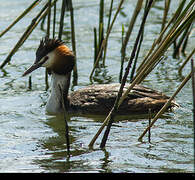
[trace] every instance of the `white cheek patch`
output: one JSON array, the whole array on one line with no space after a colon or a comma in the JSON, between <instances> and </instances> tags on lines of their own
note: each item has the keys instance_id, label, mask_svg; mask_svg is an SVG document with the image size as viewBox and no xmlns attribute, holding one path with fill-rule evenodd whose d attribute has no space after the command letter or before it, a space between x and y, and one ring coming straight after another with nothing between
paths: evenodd
<instances>
[{"instance_id":1,"label":"white cheek patch","mask_svg":"<svg viewBox=\"0 0 195 180\"><path fill-rule=\"evenodd\" d=\"M54 52L51 52L47 54L48 59L42 64L42 67L50 68L53 64L54 62L55 56ZM39 61L42 62L44 61L44 57Z\"/></svg>"}]
</instances>

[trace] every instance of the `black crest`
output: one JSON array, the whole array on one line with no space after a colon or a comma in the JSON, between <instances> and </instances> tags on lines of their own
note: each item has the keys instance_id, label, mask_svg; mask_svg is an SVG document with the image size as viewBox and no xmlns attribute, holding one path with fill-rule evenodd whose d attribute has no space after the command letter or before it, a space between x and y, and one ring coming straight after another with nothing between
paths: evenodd
<instances>
[{"instance_id":1,"label":"black crest","mask_svg":"<svg viewBox=\"0 0 195 180\"><path fill-rule=\"evenodd\" d=\"M52 51L59 46L63 44L64 44L64 42L58 39L50 39L47 37L46 37L40 41L40 44L36 52L36 59L35 63L39 62L42 58L50 52Z\"/></svg>"}]
</instances>

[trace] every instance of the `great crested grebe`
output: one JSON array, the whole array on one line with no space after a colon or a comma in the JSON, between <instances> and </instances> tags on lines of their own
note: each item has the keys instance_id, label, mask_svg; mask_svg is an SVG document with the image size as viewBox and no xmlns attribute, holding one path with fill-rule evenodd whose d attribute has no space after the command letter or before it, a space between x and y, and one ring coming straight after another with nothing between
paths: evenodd
<instances>
[{"instance_id":1,"label":"great crested grebe","mask_svg":"<svg viewBox=\"0 0 195 180\"><path fill-rule=\"evenodd\" d=\"M40 44L36 52L36 59L33 65L28 69L24 72L23 77L40 67L44 67L48 69L49 74L51 74L52 80L51 94L48 101L46 105L46 109L47 113L52 114L57 114L63 112L62 103L62 97L61 90L65 94L63 95L65 104L67 109L69 113L86 114L104 114L108 113L111 109L113 105L119 89L120 84L91 85L87 87L78 90L68 95L68 93L70 82L71 72L73 68L75 59L73 54L71 50L60 40L54 39L50 39L46 37L40 41ZM143 114L147 113L150 108L152 112L159 110L167 101L168 97L160 92L145 87L140 85L136 85L124 101L119 108L118 114L124 115L131 114ZM123 88L126 89L127 85Z\"/></svg>"}]
</instances>

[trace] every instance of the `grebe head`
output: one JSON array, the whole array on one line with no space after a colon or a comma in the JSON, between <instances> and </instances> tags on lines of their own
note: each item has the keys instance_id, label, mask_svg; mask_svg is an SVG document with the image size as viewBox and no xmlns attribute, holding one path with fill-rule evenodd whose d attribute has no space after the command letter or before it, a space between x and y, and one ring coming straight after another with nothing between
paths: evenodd
<instances>
[{"instance_id":1,"label":"grebe head","mask_svg":"<svg viewBox=\"0 0 195 180\"><path fill-rule=\"evenodd\" d=\"M64 98L65 105L69 104L68 103L67 97L68 95L68 91L70 83L70 75L74 65L74 56L71 50L66 46L64 44L61 40L54 39L50 39L46 37L40 41L40 44L36 52L36 59L33 65L28 69L24 72L23 76L25 76L30 73L39 68L40 67L44 67L48 69L52 76L51 93L51 94L48 101L46 105L46 111L50 114L57 114L63 112L62 103L62 99ZM60 91L63 91L63 98L62 96L62 92Z\"/></svg>"},{"instance_id":2,"label":"grebe head","mask_svg":"<svg viewBox=\"0 0 195 180\"><path fill-rule=\"evenodd\" d=\"M61 75L65 75L72 71L74 64L74 56L71 50L66 46L65 46L63 41L56 39L50 39L47 37L46 37L40 41L40 44L36 52L36 59L33 65L28 69L24 72L23 76L25 76L30 73L39 68L40 67L44 67L48 69L52 72Z\"/></svg>"}]
</instances>

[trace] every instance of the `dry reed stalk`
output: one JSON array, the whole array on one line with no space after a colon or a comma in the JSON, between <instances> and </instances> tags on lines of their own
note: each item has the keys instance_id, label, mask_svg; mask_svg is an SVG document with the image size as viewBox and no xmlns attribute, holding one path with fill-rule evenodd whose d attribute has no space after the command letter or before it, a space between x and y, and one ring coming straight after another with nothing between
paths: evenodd
<instances>
[{"instance_id":1,"label":"dry reed stalk","mask_svg":"<svg viewBox=\"0 0 195 180\"><path fill-rule=\"evenodd\" d=\"M154 58L155 59L171 45L171 42L175 41L174 40L173 36L175 35L175 38L177 38L177 37L181 31L181 30L185 28L186 24L186 22L188 22L193 21L195 14L195 13L192 13L185 22L181 24L178 30L178 32L175 32L176 34L172 34L172 38L171 40L173 41L169 41L167 48L166 46L161 46L158 50L158 52L155 52L151 57L151 61L148 61L147 63L147 67L146 65L142 68L140 73L137 74L137 75L129 87L124 93L119 102L119 106L121 104L128 94L132 89L135 85L136 84L141 82L142 81L145 74L145 72L149 67L151 70L151 64L154 65L156 64L154 63L153 62Z\"/></svg>"},{"instance_id":2,"label":"dry reed stalk","mask_svg":"<svg viewBox=\"0 0 195 180\"><path fill-rule=\"evenodd\" d=\"M153 125L157 120L166 110L169 106L175 97L180 91L188 81L191 77L192 76L192 72L190 73L189 73L181 83L180 85L174 93L169 99L167 102L155 116L152 120L152 122L150 124L144 131L140 136L138 139L140 141L142 141L143 136L147 133L147 132Z\"/></svg>"},{"instance_id":3,"label":"dry reed stalk","mask_svg":"<svg viewBox=\"0 0 195 180\"><path fill-rule=\"evenodd\" d=\"M173 58L175 58L179 57L180 53L180 51L182 44L185 40L187 36L189 33L190 29L192 26L193 22L187 26L180 39L179 38L179 42L175 45L173 54Z\"/></svg>"},{"instance_id":4,"label":"dry reed stalk","mask_svg":"<svg viewBox=\"0 0 195 180\"><path fill-rule=\"evenodd\" d=\"M139 54L141 47L141 45L143 40L144 32L144 28L143 31L141 33L141 37L138 44L138 50L137 50L134 62L131 73L130 78L130 83L133 79L136 68L136 66Z\"/></svg>"},{"instance_id":5,"label":"dry reed stalk","mask_svg":"<svg viewBox=\"0 0 195 180\"><path fill-rule=\"evenodd\" d=\"M94 28L94 65L97 57L97 52L98 54L97 49L98 51L97 45L98 47L97 40L97 30L98 29Z\"/></svg>"},{"instance_id":6,"label":"dry reed stalk","mask_svg":"<svg viewBox=\"0 0 195 180\"><path fill-rule=\"evenodd\" d=\"M108 123L110 119L111 119L110 125L109 126L110 128L113 120L114 119L110 117L114 117L112 116L114 111L115 111L117 107L116 106L118 103L120 97L119 97L122 92L125 81L122 81L122 84L121 84L119 92L120 94L117 95L117 98L114 105L112 109L109 113L105 120L104 121L102 125L97 132L90 142L89 145L89 147L92 147L94 144L96 140L106 125ZM105 145L107 138L110 129L108 127L107 130L105 133L100 146L101 146L102 149ZM135 54L136 46L136 42L135 44L133 52L132 50L132 55ZM126 72L126 78L128 74L128 69ZM137 44L139 39L139 37L138 39L139 35L137 38ZM133 55L132 58L133 60ZM130 65L130 60L129 63ZM130 66L129 67L130 69ZM125 80L125 77L124 78Z\"/></svg>"},{"instance_id":7,"label":"dry reed stalk","mask_svg":"<svg viewBox=\"0 0 195 180\"><path fill-rule=\"evenodd\" d=\"M47 6L48 10L47 18L48 16L47 21L47 30L46 35L49 39L50 35L50 28L51 14L51 0L48 0L48 8Z\"/></svg>"},{"instance_id":8,"label":"dry reed stalk","mask_svg":"<svg viewBox=\"0 0 195 180\"><path fill-rule=\"evenodd\" d=\"M2 69L5 65L11 61L11 58L22 45L29 36L39 23L42 19L48 12L47 5L48 7L48 3L47 3L38 14L32 21L31 23L27 28L25 32L24 32L22 36L11 51L3 62L0 67ZM57 0L54 0L51 5L51 7L52 7Z\"/></svg>"},{"instance_id":9,"label":"dry reed stalk","mask_svg":"<svg viewBox=\"0 0 195 180\"><path fill-rule=\"evenodd\" d=\"M182 70L187 63L193 55L195 52L195 47L186 59L182 64L179 69L178 72L181 76L182 73Z\"/></svg>"},{"instance_id":10,"label":"dry reed stalk","mask_svg":"<svg viewBox=\"0 0 195 180\"><path fill-rule=\"evenodd\" d=\"M99 19L98 38L97 35L97 30L98 29L94 28L94 65L97 57L98 52L99 54L100 48L104 39L104 0L100 0L99 9ZM102 50L100 57L101 60L102 58L103 52ZM102 65L105 66L105 62L104 59ZM99 62L98 63L96 66L96 67L100 67ZM105 44L104 51L105 52L106 50L106 46ZM105 58L105 53L104 56Z\"/></svg>"},{"instance_id":11,"label":"dry reed stalk","mask_svg":"<svg viewBox=\"0 0 195 180\"><path fill-rule=\"evenodd\" d=\"M136 84L141 82L142 81L144 76L145 76L145 71L149 68L151 71L151 67L154 67L157 61L153 63L154 60L157 59L159 60L160 57L166 50L171 44L174 40L174 39L178 37L179 33L180 35L182 31L186 26L188 22L189 24L195 17L195 13L190 13L192 14L188 14L187 18L181 23L180 24L177 30L169 32L171 33L167 35L165 39L166 41L164 42L163 40L160 44L159 47L153 54L149 60L146 64L137 75L128 88L123 94L118 102L118 106L117 109L119 107L129 93ZM96 134L92 139L92 140L89 145L89 146L93 146L94 143L97 138L105 126L108 122L110 120L113 109L112 109L104 121L102 125ZM182 14L184 14L184 12L188 12L185 10L191 5L192 1L191 1L183 12ZM180 17L176 24L178 24L182 21Z\"/></svg>"},{"instance_id":12,"label":"dry reed stalk","mask_svg":"<svg viewBox=\"0 0 195 180\"><path fill-rule=\"evenodd\" d=\"M64 20L65 12L66 4L66 0L62 0L61 12L60 19L60 23L58 35L58 39L61 39L62 37L63 30Z\"/></svg>"},{"instance_id":13,"label":"dry reed stalk","mask_svg":"<svg viewBox=\"0 0 195 180\"><path fill-rule=\"evenodd\" d=\"M108 20L106 33L107 33L110 26L110 22L112 14L113 4L113 0L111 0L109 11ZM107 51L107 43L105 44L104 53L103 62L103 66L105 66L105 62Z\"/></svg>"},{"instance_id":14,"label":"dry reed stalk","mask_svg":"<svg viewBox=\"0 0 195 180\"><path fill-rule=\"evenodd\" d=\"M104 38L104 0L100 0L99 16L99 40L98 45L99 43L99 49L101 46L102 42Z\"/></svg>"},{"instance_id":15,"label":"dry reed stalk","mask_svg":"<svg viewBox=\"0 0 195 180\"><path fill-rule=\"evenodd\" d=\"M184 56L186 56L185 50L187 46L188 40L191 32L193 28L194 23L192 23L191 28L190 26L188 33L187 31L187 35L186 35L184 40L183 45L181 48L181 51Z\"/></svg>"},{"instance_id":16,"label":"dry reed stalk","mask_svg":"<svg viewBox=\"0 0 195 180\"><path fill-rule=\"evenodd\" d=\"M53 15L53 38L55 38L55 34L56 20L56 3L54 4Z\"/></svg>"},{"instance_id":17,"label":"dry reed stalk","mask_svg":"<svg viewBox=\"0 0 195 180\"><path fill-rule=\"evenodd\" d=\"M90 147L92 147L98 137L103 129L106 125L108 122L107 128L102 139L100 146L102 148L104 147L107 140L108 135L110 130L110 128L113 122L114 118L114 112L115 114L117 110L120 105L120 98L122 94L123 88L124 86L129 72L133 58L134 58L138 43L138 42L140 38L141 32L145 23L149 10L153 1L151 0L148 4L148 9L144 15L140 29L137 36L136 41L134 45L134 48L132 52L131 57L127 66L126 71L121 84L118 94L113 107L104 121L102 125L89 144Z\"/></svg>"},{"instance_id":18,"label":"dry reed stalk","mask_svg":"<svg viewBox=\"0 0 195 180\"><path fill-rule=\"evenodd\" d=\"M124 57L123 59L121 55L121 65L119 75L119 83L121 83L122 76L123 72L124 61ZM125 31L123 23L122 26L122 33L121 40L123 46L124 38L124 33Z\"/></svg>"},{"instance_id":19,"label":"dry reed stalk","mask_svg":"<svg viewBox=\"0 0 195 180\"><path fill-rule=\"evenodd\" d=\"M4 31L0 33L0 37L1 37L7 32L18 22L27 14L36 6L38 5L41 0L35 0L26 10L13 21Z\"/></svg>"},{"instance_id":20,"label":"dry reed stalk","mask_svg":"<svg viewBox=\"0 0 195 180\"><path fill-rule=\"evenodd\" d=\"M91 80L96 67L97 67L97 65L99 62L101 55L102 52L105 47L105 46L107 42L113 26L116 19L124 1L125 0L121 0L118 7L116 12L114 16L110 26L106 34L106 36L101 45L97 58L91 73L90 74L90 80Z\"/></svg>"},{"instance_id":21,"label":"dry reed stalk","mask_svg":"<svg viewBox=\"0 0 195 180\"><path fill-rule=\"evenodd\" d=\"M166 23L168 13L170 6L170 4L171 0L165 0L164 2L164 6L163 17L161 29L161 32L164 28Z\"/></svg>"},{"instance_id":22,"label":"dry reed stalk","mask_svg":"<svg viewBox=\"0 0 195 180\"><path fill-rule=\"evenodd\" d=\"M192 92L193 104L192 102L193 106L193 110L192 108L193 116L193 130L194 138L193 136L194 140L194 173L195 171L195 72L194 59L191 59L191 65L192 79Z\"/></svg>"},{"instance_id":23,"label":"dry reed stalk","mask_svg":"<svg viewBox=\"0 0 195 180\"><path fill-rule=\"evenodd\" d=\"M123 64L126 54L126 48L130 38L131 34L132 31L138 15L142 7L143 1L144 0L138 0L136 6L134 10L134 12L130 21L127 32L126 31L126 35L123 42L121 49L121 68L119 78L119 82L121 82L123 70Z\"/></svg>"},{"instance_id":24,"label":"dry reed stalk","mask_svg":"<svg viewBox=\"0 0 195 180\"><path fill-rule=\"evenodd\" d=\"M40 26L40 28L43 32L44 30L44 26L45 20L47 15L45 15L42 19Z\"/></svg>"},{"instance_id":25,"label":"dry reed stalk","mask_svg":"<svg viewBox=\"0 0 195 180\"><path fill-rule=\"evenodd\" d=\"M177 27L175 25L169 32L161 42L159 45L148 58L148 59L145 63L140 69L136 76L143 72L144 74L140 80L136 83L140 83L153 69L154 66L155 68L155 64L159 62L159 59L166 50L182 32L186 27L190 23L194 20L192 19L195 18L195 10L189 14L186 14L185 20L181 19L176 23ZM143 71L144 69L144 73Z\"/></svg>"},{"instance_id":26,"label":"dry reed stalk","mask_svg":"<svg viewBox=\"0 0 195 180\"><path fill-rule=\"evenodd\" d=\"M72 45L72 49L74 53L75 59L75 64L73 68L73 85L77 85L78 81L78 77L77 66L76 46L75 34L74 19L74 11L73 7L72 0L69 0L70 12L71 29L71 37Z\"/></svg>"},{"instance_id":27,"label":"dry reed stalk","mask_svg":"<svg viewBox=\"0 0 195 180\"><path fill-rule=\"evenodd\" d=\"M151 117L152 119L151 109L149 109L148 116L148 126L152 125L151 124ZM151 128L149 128L148 133L148 142L151 143Z\"/></svg>"},{"instance_id":28,"label":"dry reed stalk","mask_svg":"<svg viewBox=\"0 0 195 180\"><path fill-rule=\"evenodd\" d=\"M48 15L47 24L47 30L46 35L49 39L50 35L50 27L51 13L51 0L48 0L48 12L47 17ZM46 67L45 72L45 90L47 91L49 89L48 74L48 70Z\"/></svg>"},{"instance_id":29,"label":"dry reed stalk","mask_svg":"<svg viewBox=\"0 0 195 180\"><path fill-rule=\"evenodd\" d=\"M115 102L111 111L110 120L109 118L108 124L101 142L100 147L100 148L104 148L109 134L110 130L111 127L113 122L114 122L114 118L117 112L119 106L119 102L123 92L123 89L125 85L127 78L128 75L131 67L132 62L135 56L137 50L138 44L141 38L143 31L146 20L153 2L153 0L149 0L148 2L147 0L146 6L143 17L140 27L140 28L137 35L133 49L127 66L126 69L125 73L122 80L121 85L116 98Z\"/></svg>"},{"instance_id":30,"label":"dry reed stalk","mask_svg":"<svg viewBox=\"0 0 195 180\"><path fill-rule=\"evenodd\" d=\"M141 32L141 36L138 43L138 48L137 49L139 50L137 50L134 62L131 73L130 77L130 81L134 80L133 79L136 67L137 61L139 54L141 46L143 40L144 32L144 26ZM144 11L144 15L146 13L148 1L147 0L145 6ZM154 0L151 4L151 7L152 5L155 1Z\"/></svg>"},{"instance_id":31,"label":"dry reed stalk","mask_svg":"<svg viewBox=\"0 0 195 180\"><path fill-rule=\"evenodd\" d=\"M160 33L158 37L158 38L155 39L151 48L148 52L146 56L140 65L137 69L136 72L137 70L137 74L140 73L141 69L145 66L145 64L149 58L149 56L153 53L151 52L155 49L156 45L160 43L162 39L162 38L166 31L176 18L177 20L179 16L180 15L183 8L186 0L183 0L179 5L176 11L172 17L167 24ZM178 23L174 23L176 24L171 28L170 29L167 33L168 34L172 33L170 32L173 31L173 27L175 28L179 25L179 21ZM187 7L186 8L187 10Z\"/></svg>"}]
</instances>

